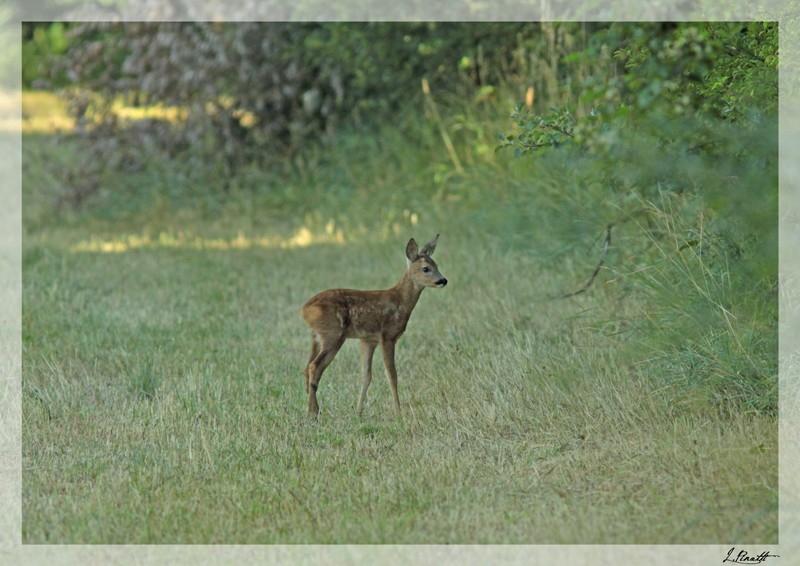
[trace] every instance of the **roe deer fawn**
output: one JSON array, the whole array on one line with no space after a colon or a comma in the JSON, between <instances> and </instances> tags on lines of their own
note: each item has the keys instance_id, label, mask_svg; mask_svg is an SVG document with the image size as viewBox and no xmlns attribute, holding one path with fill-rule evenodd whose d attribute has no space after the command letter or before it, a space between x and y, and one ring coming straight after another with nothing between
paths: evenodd
<instances>
[{"instance_id":1,"label":"roe deer fawn","mask_svg":"<svg viewBox=\"0 0 800 566\"><path fill-rule=\"evenodd\" d=\"M439 234L419 250L416 241L411 237L406 247L407 265L398 283L390 289L369 291L346 289L332 289L320 292L305 303L300 312L312 331L311 355L304 371L308 396L308 414L314 418L319 412L316 393L322 374L334 358L347 337L361 339L362 384L356 411L360 415L363 409L367 391L371 381L372 358L377 344L381 345L384 364L394 400L395 415L399 417L400 411L395 363L395 344L405 330L410 316L424 287L444 287L447 283L431 256L435 249Z\"/></svg>"}]
</instances>

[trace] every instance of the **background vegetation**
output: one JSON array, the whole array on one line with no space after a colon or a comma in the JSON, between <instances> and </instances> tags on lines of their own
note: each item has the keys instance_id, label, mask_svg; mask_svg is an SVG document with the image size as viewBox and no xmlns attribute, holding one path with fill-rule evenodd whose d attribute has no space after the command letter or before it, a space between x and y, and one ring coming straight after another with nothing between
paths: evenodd
<instances>
[{"instance_id":1,"label":"background vegetation","mask_svg":"<svg viewBox=\"0 0 800 566\"><path fill-rule=\"evenodd\" d=\"M24 534L25 542L709 542L777 540L777 25L768 22L679 24L36 24L27 28L23 77L31 87L60 90L66 110L54 116L49 94L25 94L23 288ZM403 422L391 419L386 386L375 385L363 420L353 417L359 358L345 347L321 383L322 421L306 423L301 378L308 337L297 313L303 301L325 286L385 288L399 278L406 238L426 238L442 232L437 258L452 287L424 295L398 351Z\"/></svg>"}]
</instances>

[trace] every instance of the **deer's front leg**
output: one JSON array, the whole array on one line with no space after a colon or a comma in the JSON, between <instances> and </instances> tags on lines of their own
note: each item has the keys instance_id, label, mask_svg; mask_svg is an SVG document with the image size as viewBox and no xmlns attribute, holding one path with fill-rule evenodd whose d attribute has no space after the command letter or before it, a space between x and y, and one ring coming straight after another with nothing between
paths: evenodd
<instances>
[{"instance_id":1,"label":"deer's front leg","mask_svg":"<svg viewBox=\"0 0 800 566\"><path fill-rule=\"evenodd\" d=\"M363 410L367 392L372 376L371 370L374 351L378 343L362 339L360 343L361 351L362 375L362 384L359 398L357 406L357 414L360 416Z\"/></svg>"},{"instance_id":2,"label":"deer's front leg","mask_svg":"<svg viewBox=\"0 0 800 566\"><path fill-rule=\"evenodd\" d=\"M391 340L382 340L381 345L384 364L389 381L394 401L396 417L400 417L400 406L397 388L397 374L395 364L395 341Z\"/></svg>"}]
</instances>

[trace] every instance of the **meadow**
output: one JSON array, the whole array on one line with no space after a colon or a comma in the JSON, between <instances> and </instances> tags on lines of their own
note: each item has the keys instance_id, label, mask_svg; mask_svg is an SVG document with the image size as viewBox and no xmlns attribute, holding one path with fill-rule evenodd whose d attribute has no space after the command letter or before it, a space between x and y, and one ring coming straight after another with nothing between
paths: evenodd
<instances>
[{"instance_id":1,"label":"meadow","mask_svg":"<svg viewBox=\"0 0 800 566\"><path fill-rule=\"evenodd\" d=\"M436 127L422 128L413 137L388 127L374 136L344 135L336 147L322 150L293 176L271 177L254 169L247 182L219 197L213 175L187 172L171 162L155 163L145 171L106 179L106 188L80 210L53 207L62 182L56 171L76 158L74 146L39 130L23 135L23 542L27 544L524 543L657 544L778 543L777 417L763 383L777 379L771 294L738 294L732 260L687 242L707 236L694 230L705 209L689 196L664 190L648 199L607 193L553 160L522 160L495 150L498 119L471 115L462 142L463 174L452 173ZM321 379L319 422L307 418L303 372L310 335L298 312L305 300L326 287L390 288L401 276L408 237L423 241L441 232L435 257L449 285L424 292L396 352L402 419L396 419L378 355L364 415L354 415L360 377L358 346L349 340ZM584 293L561 297L584 286L602 257L605 263ZM607 257L603 251L608 225L615 221Z\"/></svg>"}]
</instances>

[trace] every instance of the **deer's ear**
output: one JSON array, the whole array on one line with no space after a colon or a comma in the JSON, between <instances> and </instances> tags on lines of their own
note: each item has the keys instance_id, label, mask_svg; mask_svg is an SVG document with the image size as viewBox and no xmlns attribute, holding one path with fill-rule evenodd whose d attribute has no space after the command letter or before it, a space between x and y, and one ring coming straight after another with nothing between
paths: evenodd
<instances>
[{"instance_id":1,"label":"deer's ear","mask_svg":"<svg viewBox=\"0 0 800 566\"><path fill-rule=\"evenodd\" d=\"M409 261L413 261L417 257L418 253L418 246L414 238L411 238L408 243L406 247L406 256Z\"/></svg>"},{"instance_id":2,"label":"deer's ear","mask_svg":"<svg viewBox=\"0 0 800 566\"><path fill-rule=\"evenodd\" d=\"M420 255L424 255L431 256L435 250L439 236L438 233L434 238L427 243L425 245L420 252Z\"/></svg>"}]
</instances>

